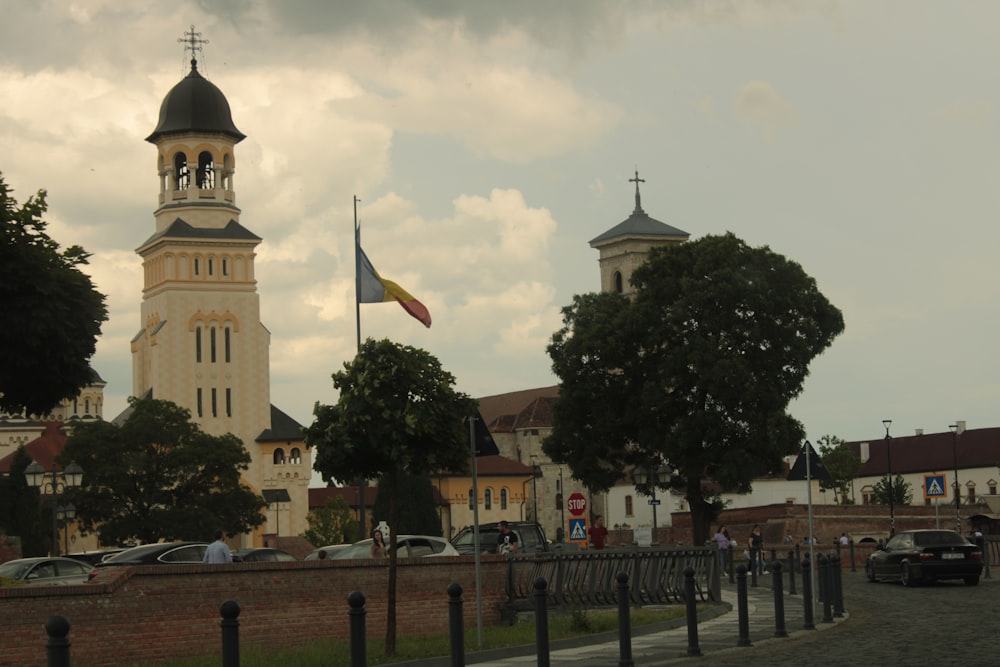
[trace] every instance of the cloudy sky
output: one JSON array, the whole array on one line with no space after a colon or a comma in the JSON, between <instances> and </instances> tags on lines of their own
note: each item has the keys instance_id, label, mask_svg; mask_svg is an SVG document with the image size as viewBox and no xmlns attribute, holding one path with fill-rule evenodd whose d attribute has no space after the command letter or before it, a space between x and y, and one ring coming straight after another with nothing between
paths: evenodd
<instances>
[{"instance_id":1,"label":"cloudy sky","mask_svg":"<svg viewBox=\"0 0 1000 667\"><path fill-rule=\"evenodd\" d=\"M311 423L313 403L336 401L329 376L354 355L356 340L353 296L352 197L358 196L364 246L375 267L427 304L435 323L429 331L393 304L362 306L362 334L425 348L456 376L458 389L477 397L556 383L545 348L573 294L599 290L598 255L587 242L627 217L634 206L632 176L638 168L646 212L697 237L727 232L798 261L845 316L847 330L813 366L803 394L790 407L813 439L829 433L851 440L882 437L882 419L893 418L893 435L943 431L957 419L974 428L997 426L1000 214L996 183L1000 175L1000 2L895 1L468 1L183 0L169 3L122 3L115 0L55 0L5 4L0 34L0 169L19 202L43 187L48 191L50 232L62 245L79 244L94 254L90 269L111 310L93 365L107 381L105 417L117 415L131 390L129 341L140 327L141 271L135 248L152 233L158 190L154 147L146 142L164 96L189 70L181 39L192 23L206 40L198 69L225 92L245 140L237 148L236 191L244 225L263 238L256 263L264 324L271 330L272 401L304 424Z\"/></svg>"}]
</instances>

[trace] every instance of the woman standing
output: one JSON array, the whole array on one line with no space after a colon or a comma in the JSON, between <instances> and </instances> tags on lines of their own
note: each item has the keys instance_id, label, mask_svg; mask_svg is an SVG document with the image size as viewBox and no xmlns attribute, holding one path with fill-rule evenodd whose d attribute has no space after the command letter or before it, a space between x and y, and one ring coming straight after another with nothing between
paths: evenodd
<instances>
[{"instance_id":1,"label":"woman standing","mask_svg":"<svg viewBox=\"0 0 1000 667\"><path fill-rule=\"evenodd\" d=\"M371 535L373 540L370 550L370 558L383 558L387 557L387 548L384 542L383 536L381 531L377 529L374 529Z\"/></svg>"}]
</instances>

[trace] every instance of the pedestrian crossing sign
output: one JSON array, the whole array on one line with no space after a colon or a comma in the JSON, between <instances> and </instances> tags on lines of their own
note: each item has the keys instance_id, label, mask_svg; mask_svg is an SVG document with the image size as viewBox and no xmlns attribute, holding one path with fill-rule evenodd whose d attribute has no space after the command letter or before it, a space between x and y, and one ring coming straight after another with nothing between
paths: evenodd
<instances>
[{"instance_id":1,"label":"pedestrian crossing sign","mask_svg":"<svg viewBox=\"0 0 1000 667\"><path fill-rule=\"evenodd\" d=\"M587 521L587 517L573 517L568 520L568 542L581 543L581 546L585 546L588 540Z\"/></svg>"},{"instance_id":2,"label":"pedestrian crossing sign","mask_svg":"<svg viewBox=\"0 0 1000 667\"><path fill-rule=\"evenodd\" d=\"M945 474L924 474L924 491L925 499L940 498L947 498Z\"/></svg>"}]
</instances>

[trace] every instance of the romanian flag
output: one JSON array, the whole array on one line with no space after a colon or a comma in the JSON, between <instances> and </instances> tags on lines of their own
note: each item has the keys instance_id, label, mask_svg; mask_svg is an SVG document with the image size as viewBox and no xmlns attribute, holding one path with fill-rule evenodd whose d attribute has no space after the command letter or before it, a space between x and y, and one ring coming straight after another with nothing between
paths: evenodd
<instances>
[{"instance_id":1,"label":"romanian flag","mask_svg":"<svg viewBox=\"0 0 1000 667\"><path fill-rule=\"evenodd\" d=\"M425 306L395 282L382 278L374 268L363 249L358 244L359 260L357 281L358 283L359 303L381 303L395 300L412 316L429 328L432 321L429 312Z\"/></svg>"}]
</instances>

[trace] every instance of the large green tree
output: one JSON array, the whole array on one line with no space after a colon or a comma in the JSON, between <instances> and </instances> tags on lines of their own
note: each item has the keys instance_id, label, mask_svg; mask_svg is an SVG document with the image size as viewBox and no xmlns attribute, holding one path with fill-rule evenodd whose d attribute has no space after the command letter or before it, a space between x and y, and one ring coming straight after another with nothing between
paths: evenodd
<instances>
[{"instance_id":1,"label":"large green tree","mask_svg":"<svg viewBox=\"0 0 1000 667\"><path fill-rule=\"evenodd\" d=\"M394 525L396 533L442 536L441 518L437 513L434 501L434 490L430 479L425 475L404 474L399 475L397 487L399 496L407 501L398 506L398 519ZM375 524L384 519L389 523L389 507L391 500L391 495L382 491L383 487L380 486L373 505L372 513Z\"/></svg>"},{"instance_id":2,"label":"large green tree","mask_svg":"<svg viewBox=\"0 0 1000 667\"><path fill-rule=\"evenodd\" d=\"M438 360L426 351L385 340L368 339L361 346L354 360L344 364L344 369L333 375L333 386L340 392L336 405L317 404L314 409L315 420L307 431L307 442L315 451L314 467L326 481L363 479L378 480L380 493L389 493L388 515L390 528L389 577L387 601L386 654L394 655L396 642L396 537L400 513L399 479L401 475L427 476L437 470L465 471L468 467L469 445L462 419L475 412L475 401L453 389L455 377L441 368Z\"/></svg>"},{"instance_id":3,"label":"large green tree","mask_svg":"<svg viewBox=\"0 0 1000 667\"><path fill-rule=\"evenodd\" d=\"M41 556L49 553L51 538L51 504L41 503L39 490L29 486L23 471L33 462L22 445L16 450L12 459L9 475L0 476L0 533L20 537L22 555L26 557L33 556Z\"/></svg>"},{"instance_id":4,"label":"large green tree","mask_svg":"<svg viewBox=\"0 0 1000 667\"><path fill-rule=\"evenodd\" d=\"M89 276L80 270L90 256L80 246L72 246L63 250L47 234L42 215L47 209L46 192L42 190L19 206L0 173L0 301L3 311L3 324L0 328L0 411L45 415L63 399L74 397L93 377L89 362L95 351L102 324L108 318L104 296L97 291Z\"/></svg>"},{"instance_id":5,"label":"large green tree","mask_svg":"<svg viewBox=\"0 0 1000 667\"><path fill-rule=\"evenodd\" d=\"M542 446L553 460L570 465L574 476L595 490L608 489L636 466L664 466L673 476L667 485L684 493L691 510L695 545L709 539L709 526L719 508L709 481L725 492L749 493L753 478L782 471L783 457L797 451L805 433L801 424L786 412L789 401L800 393L812 359L828 347L845 326L840 311L830 304L801 266L764 247L754 249L730 233L676 245L652 248L646 262L633 273L634 298L612 293L578 295L563 311L564 326L554 334L548 350L560 383L560 396L554 407L553 430Z\"/></svg>"},{"instance_id":6,"label":"large green tree","mask_svg":"<svg viewBox=\"0 0 1000 667\"><path fill-rule=\"evenodd\" d=\"M134 540L145 542L180 539L207 540L217 528L234 535L245 532L264 522L266 501L241 481L241 473L249 468L250 456L240 440L232 434L217 436L206 434L191 420L189 411L169 401L131 398L126 419L120 424L101 421L75 425L58 460L63 465L75 460L85 470L83 486L69 491L83 529L99 533L102 543L111 544Z\"/></svg>"},{"instance_id":7,"label":"large green tree","mask_svg":"<svg viewBox=\"0 0 1000 667\"><path fill-rule=\"evenodd\" d=\"M818 440L823 464L830 475L830 480L820 480L820 491L832 490L836 493L837 501L843 504L853 503L853 498L848 497L851 492L853 480L857 478L862 466L860 458L847 446L846 442L836 436L826 435Z\"/></svg>"},{"instance_id":8,"label":"large green tree","mask_svg":"<svg viewBox=\"0 0 1000 667\"><path fill-rule=\"evenodd\" d=\"M912 485L899 474L893 476L890 485L890 477L886 475L873 485L872 496L872 503L877 504L903 506L909 505L912 501L913 495Z\"/></svg>"}]
</instances>

